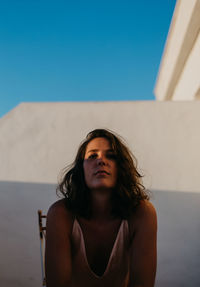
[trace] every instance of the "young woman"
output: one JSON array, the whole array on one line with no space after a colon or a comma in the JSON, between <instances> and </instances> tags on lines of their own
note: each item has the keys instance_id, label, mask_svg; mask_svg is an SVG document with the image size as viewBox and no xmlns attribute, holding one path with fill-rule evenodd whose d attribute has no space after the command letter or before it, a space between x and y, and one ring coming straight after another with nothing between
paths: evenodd
<instances>
[{"instance_id":1,"label":"young woman","mask_svg":"<svg viewBox=\"0 0 200 287\"><path fill-rule=\"evenodd\" d=\"M157 225L156 212L153 206L149 201L148 195L141 183L141 176L136 168L136 160L120 138L110 131L103 129L98 129L89 133L79 148L76 158L72 166L66 170L58 189L64 196L64 199L58 201L51 206L48 212L47 219L46 242L46 253L45 257L47 287L127 287L150 287L154 286L156 270L156 243Z\"/></svg>"}]
</instances>

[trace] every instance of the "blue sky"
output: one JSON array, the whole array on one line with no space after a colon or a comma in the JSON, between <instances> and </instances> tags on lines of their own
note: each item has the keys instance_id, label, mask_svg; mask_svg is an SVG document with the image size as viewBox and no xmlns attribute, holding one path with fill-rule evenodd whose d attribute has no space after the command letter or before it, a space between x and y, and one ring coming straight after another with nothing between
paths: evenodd
<instances>
[{"instance_id":1,"label":"blue sky","mask_svg":"<svg viewBox=\"0 0 200 287\"><path fill-rule=\"evenodd\" d=\"M2 116L21 102L72 101L108 101L131 100L155 100L153 91L159 66L175 5L176 0L144 0L118 1L102 0L80 1L26 0L0 1L0 118Z\"/></svg>"}]
</instances>

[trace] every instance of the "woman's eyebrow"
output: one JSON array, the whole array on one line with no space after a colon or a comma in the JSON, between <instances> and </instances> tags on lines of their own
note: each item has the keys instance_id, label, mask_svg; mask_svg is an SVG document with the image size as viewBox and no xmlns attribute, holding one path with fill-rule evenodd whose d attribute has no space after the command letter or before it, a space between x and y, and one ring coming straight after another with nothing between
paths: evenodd
<instances>
[{"instance_id":1,"label":"woman's eyebrow","mask_svg":"<svg viewBox=\"0 0 200 287\"><path fill-rule=\"evenodd\" d=\"M87 153L96 152L100 151L97 149L93 149L88 151L87 152ZM114 152L114 150L112 149L109 149L105 150L105 152Z\"/></svg>"},{"instance_id":2,"label":"woman's eyebrow","mask_svg":"<svg viewBox=\"0 0 200 287\"><path fill-rule=\"evenodd\" d=\"M99 150L97 149L94 149L87 151L87 153L96 152Z\"/></svg>"}]
</instances>

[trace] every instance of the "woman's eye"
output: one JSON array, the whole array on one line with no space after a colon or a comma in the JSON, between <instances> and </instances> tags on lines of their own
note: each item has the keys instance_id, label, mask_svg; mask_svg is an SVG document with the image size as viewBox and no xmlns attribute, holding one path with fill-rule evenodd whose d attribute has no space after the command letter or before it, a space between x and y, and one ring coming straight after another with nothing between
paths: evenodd
<instances>
[{"instance_id":1,"label":"woman's eye","mask_svg":"<svg viewBox=\"0 0 200 287\"><path fill-rule=\"evenodd\" d=\"M116 159L116 155L114 154L107 154L107 158L110 159L115 160Z\"/></svg>"},{"instance_id":2,"label":"woman's eye","mask_svg":"<svg viewBox=\"0 0 200 287\"><path fill-rule=\"evenodd\" d=\"M95 159L97 156L97 154L93 154L89 155L88 159Z\"/></svg>"}]
</instances>

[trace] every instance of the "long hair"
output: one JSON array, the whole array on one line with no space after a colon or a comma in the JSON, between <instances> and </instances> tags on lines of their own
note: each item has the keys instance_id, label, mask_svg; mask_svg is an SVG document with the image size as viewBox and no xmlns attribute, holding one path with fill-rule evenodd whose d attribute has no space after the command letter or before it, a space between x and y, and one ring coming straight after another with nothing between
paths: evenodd
<instances>
[{"instance_id":1,"label":"long hair","mask_svg":"<svg viewBox=\"0 0 200 287\"><path fill-rule=\"evenodd\" d=\"M58 184L57 191L64 195L66 207L73 213L82 217L89 218L92 216L91 211L91 204L90 191L85 182L83 164L86 148L89 142L95 138L102 137L108 140L114 153L118 171L117 181L116 186L111 198L112 202L112 212L113 216L123 218L128 218L134 211L137 205L139 205L140 201L144 199L149 200L149 196L142 183L142 177L137 169L137 161L131 152L120 137L109 130L105 129L95 129L89 133L79 147L75 160L72 164L63 170L63 174L60 183Z\"/></svg>"}]
</instances>

